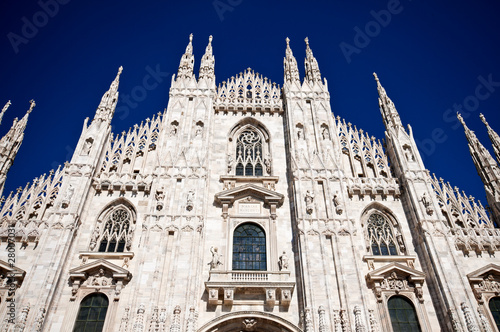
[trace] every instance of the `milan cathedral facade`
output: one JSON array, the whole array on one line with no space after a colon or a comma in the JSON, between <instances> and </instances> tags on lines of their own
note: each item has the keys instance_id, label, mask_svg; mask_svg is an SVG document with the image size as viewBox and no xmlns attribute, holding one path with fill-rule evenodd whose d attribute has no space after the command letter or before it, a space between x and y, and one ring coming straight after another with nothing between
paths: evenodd
<instances>
[{"instance_id":1,"label":"milan cathedral facade","mask_svg":"<svg viewBox=\"0 0 500 332\"><path fill-rule=\"evenodd\" d=\"M112 134L111 124L117 102L121 67L91 120L86 119L72 159L58 169L40 177L2 200L0 215L0 331L238 332L243 331L284 332L369 331L498 331L500 324L500 229L500 138L483 117L495 151L496 161L462 120L471 155L486 189L489 210L425 168L410 126L404 126L396 108L375 74L380 109L386 130L384 144L332 113L327 84L306 38L305 78L300 77L297 62L287 41L282 87L249 69L217 85L214 74L215 61L210 38L196 77L191 37L172 81L166 112L155 114L122 134ZM0 140L0 189L21 144L30 111Z\"/></svg>"}]
</instances>

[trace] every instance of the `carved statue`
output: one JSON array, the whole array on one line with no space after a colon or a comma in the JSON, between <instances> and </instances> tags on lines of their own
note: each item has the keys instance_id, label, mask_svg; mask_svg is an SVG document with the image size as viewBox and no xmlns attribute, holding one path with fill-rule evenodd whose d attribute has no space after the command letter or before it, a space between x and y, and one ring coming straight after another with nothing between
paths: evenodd
<instances>
[{"instance_id":1,"label":"carved statue","mask_svg":"<svg viewBox=\"0 0 500 332\"><path fill-rule=\"evenodd\" d=\"M62 201L62 207L64 208L68 207L72 197L74 193L74 188L70 183L69 186L66 191Z\"/></svg>"},{"instance_id":2,"label":"carved statue","mask_svg":"<svg viewBox=\"0 0 500 332\"><path fill-rule=\"evenodd\" d=\"M230 154L228 154L227 162L228 172L231 172L233 165L234 161L232 155Z\"/></svg>"},{"instance_id":3,"label":"carved statue","mask_svg":"<svg viewBox=\"0 0 500 332\"><path fill-rule=\"evenodd\" d=\"M188 211L192 210L192 209L194 205L193 205L195 193L194 190L190 190L187 195L187 203L186 207Z\"/></svg>"},{"instance_id":4,"label":"carved statue","mask_svg":"<svg viewBox=\"0 0 500 332\"><path fill-rule=\"evenodd\" d=\"M158 201L163 201L165 196L164 195L164 190L163 186L156 190L155 197L155 199Z\"/></svg>"},{"instance_id":5,"label":"carved statue","mask_svg":"<svg viewBox=\"0 0 500 332\"><path fill-rule=\"evenodd\" d=\"M426 194L427 193L424 193L421 198L421 201L424 206L426 209L426 213L430 216L432 215L434 211L431 205L431 203Z\"/></svg>"},{"instance_id":6,"label":"carved statue","mask_svg":"<svg viewBox=\"0 0 500 332\"><path fill-rule=\"evenodd\" d=\"M90 283L91 286L108 286L110 283L110 278L106 277L105 274L104 269L100 268L98 272L92 277L92 279Z\"/></svg>"},{"instance_id":7,"label":"carved statue","mask_svg":"<svg viewBox=\"0 0 500 332\"><path fill-rule=\"evenodd\" d=\"M92 139L88 138L84 143L84 145L82 149L82 155L89 155L90 152L92 147L93 143Z\"/></svg>"},{"instance_id":8,"label":"carved statue","mask_svg":"<svg viewBox=\"0 0 500 332\"><path fill-rule=\"evenodd\" d=\"M210 250L212 254L212 259L210 263L210 270L217 269L219 265L222 265L222 263L220 260L220 256L218 252L218 248L216 246L214 249L213 245Z\"/></svg>"},{"instance_id":9,"label":"carved statue","mask_svg":"<svg viewBox=\"0 0 500 332\"><path fill-rule=\"evenodd\" d=\"M330 138L329 132L327 128L325 128L327 127L323 128L322 132L322 136L324 140L329 140Z\"/></svg>"},{"instance_id":10,"label":"carved statue","mask_svg":"<svg viewBox=\"0 0 500 332\"><path fill-rule=\"evenodd\" d=\"M303 129L299 128L297 130L297 136L298 140L299 140L303 139L303 135L302 130Z\"/></svg>"},{"instance_id":11,"label":"carved statue","mask_svg":"<svg viewBox=\"0 0 500 332\"><path fill-rule=\"evenodd\" d=\"M199 124L197 124L196 127L195 136L200 136L202 133L202 126Z\"/></svg>"},{"instance_id":12,"label":"carved statue","mask_svg":"<svg viewBox=\"0 0 500 332\"><path fill-rule=\"evenodd\" d=\"M177 125L176 123L172 123L170 132L170 136L175 136L177 133Z\"/></svg>"},{"instance_id":13,"label":"carved statue","mask_svg":"<svg viewBox=\"0 0 500 332\"><path fill-rule=\"evenodd\" d=\"M269 154L267 154L267 156L265 160L264 159L264 163L266 167L266 171L270 176L271 172L271 159Z\"/></svg>"},{"instance_id":14,"label":"carved statue","mask_svg":"<svg viewBox=\"0 0 500 332\"><path fill-rule=\"evenodd\" d=\"M305 195L306 209L307 213L311 214L313 210L313 206L314 196L308 189Z\"/></svg>"},{"instance_id":15,"label":"carved statue","mask_svg":"<svg viewBox=\"0 0 500 332\"><path fill-rule=\"evenodd\" d=\"M90 250L94 250L95 247L100 234L100 227L98 226L96 226L93 233L92 233L90 245Z\"/></svg>"},{"instance_id":16,"label":"carved statue","mask_svg":"<svg viewBox=\"0 0 500 332\"><path fill-rule=\"evenodd\" d=\"M245 327L245 330L248 331L253 331L257 322L255 319L244 319L243 322L242 322Z\"/></svg>"},{"instance_id":17,"label":"carved statue","mask_svg":"<svg viewBox=\"0 0 500 332\"><path fill-rule=\"evenodd\" d=\"M288 263L288 258L285 251L283 251L283 253L279 258L279 265L280 271L284 271L288 270L289 262Z\"/></svg>"}]
</instances>

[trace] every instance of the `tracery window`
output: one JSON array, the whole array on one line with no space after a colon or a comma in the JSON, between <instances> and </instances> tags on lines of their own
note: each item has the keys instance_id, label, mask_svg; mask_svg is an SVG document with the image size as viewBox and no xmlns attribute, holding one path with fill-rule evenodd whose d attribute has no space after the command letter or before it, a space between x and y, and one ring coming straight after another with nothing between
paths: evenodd
<instances>
[{"instance_id":1,"label":"tracery window","mask_svg":"<svg viewBox=\"0 0 500 332\"><path fill-rule=\"evenodd\" d=\"M489 304L489 308L492 315L494 319L495 324L498 330L500 330L500 297L494 297L490 299Z\"/></svg>"},{"instance_id":2,"label":"tracery window","mask_svg":"<svg viewBox=\"0 0 500 332\"><path fill-rule=\"evenodd\" d=\"M129 211L123 207L118 207L109 213L103 227L102 233L100 234L98 242L99 243L98 250L100 252L122 252L126 249L129 250L131 243L132 234L131 223L131 215ZM96 232L100 232L97 228Z\"/></svg>"},{"instance_id":3,"label":"tracery window","mask_svg":"<svg viewBox=\"0 0 500 332\"><path fill-rule=\"evenodd\" d=\"M417 332L421 331L420 325L418 321L417 315L414 307L412 303L406 298L402 296L392 296L388 301L388 307L393 330L393 332Z\"/></svg>"},{"instance_id":4,"label":"tracery window","mask_svg":"<svg viewBox=\"0 0 500 332\"><path fill-rule=\"evenodd\" d=\"M397 240L394 236L392 228L388 219L382 215L378 213L372 213L369 218L367 227L368 241L373 255L398 255Z\"/></svg>"},{"instance_id":5,"label":"tracery window","mask_svg":"<svg viewBox=\"0 0 500 332\"><path fill-rule=\"evenodd\" d=\"M255 224L250 223L246 223L239 226L234 230L233 237L233 265L232 263L233 270L258 270L263 271L267 270L266 255L266 237L263 229Z\"/></svg>"},{"instance_id":6,"label":"tracery window","mask_svg":"<svg viewBox=\"0 0 500 332\"><path fill-rule=\"evenodd\" d=\"M264 162L263 158L262 138L256 130L252 128L246 128L239 136L236 143L236 165L235 174L242 176L263 176L263 166Z\"/></svg>"},{"instance_id":7,"label":"tracery window","mask_svg":"<svg viewBox=\"0 0 500 332\"><path fill-rule=\"evenodd\" d=\"M92 294L84 298L80 304L80 306L73 331L74 332L99 332L103 331L103 328L109 303L107 297L103 294Z\"/></svg>"}]
</instances>

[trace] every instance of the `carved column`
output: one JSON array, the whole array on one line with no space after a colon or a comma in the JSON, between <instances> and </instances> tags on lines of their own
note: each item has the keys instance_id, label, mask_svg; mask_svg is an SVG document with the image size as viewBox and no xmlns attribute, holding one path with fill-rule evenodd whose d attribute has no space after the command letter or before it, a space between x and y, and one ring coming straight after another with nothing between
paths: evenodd
<instances>
[{"instance_id":1,"label":"carved column","mask_svg":"<svg viewBox=\"0 0 500 332\"><path fill-rule=\"evenodd\" d=\"M172 332L179 332L181 331L180 316L181 311L180 306L177 305L174 310L173 315L172 323L169 331Z\"/></svg>"},{"instance_id":2,"label":"carved column","mask_svg":"<svg viewBox=\"0 0 500 332\"><path fill-rule=\"evenodd\" d=\"M306 308L304 314L304 318L305 332L314 332L313 322L312 320L311 313L309 308Z\"/></svg>"},{"instance_id":3,"label":"carved column","mask_svg":"<svg viewBox=\"0 0 500 332\"><path fill-rule=\"evenodd\" d=\"M187 332L195 332L197 327L198 312L196 311L194 306L191 306L190 309L189 316L187 322Z\"/></svg>"},{"instance_id":4,"label":"carved column","mask_svg":"<svg viewBox=\"0 0 500 332\"><path fill-rule=\"evenodd\" d=\"M487 319L484 315L480 308L478 308L478 312L480 320L481 327L483 332L493 332L491 327Z\"/></svg>"},{"instance_id":5,"label":"carved column","mask_svg":"<svg viewBox=\"0 0 500 332\"><path fill-rule=\"evenodd\" d=\"M339 310L334 310L333 312L334 328L334 332L342 332L342 327L340 318L339 314Z\"/></svg>"},{"instance_id":6,"label":"carved column","mask_svg":"<svg viewBox=\"0 0 500 332\"><path fill-rule=\"evenodd\" d=\"M319 318L319 332L327 332L327 329L325 317L325 310L323 306L320 306L318 310Z\"/></svg>"},{"instance_id":7,"label":"carved column","mask_svg":"<svg viewBox=\"0 0 500 332\"><path fill-rule=\"evenodd\" d=\"M370 332L377 332L379 331L378 326L378 324L373 310L370 309L369 312L369 318Z\"/></svg>"},{"instance_id":8,"label":"carved column","mask_svg":"<svg viewBox=\"0 0 500 332\"><path fill-rule=\"evenodd\" d=\"M455 312L451 309L450 308L449 312L452 324L453 331L456 332L463 332L460 321Z\"/></svg>"},{"instance_id":9,"label":"carved column","mask_svg":"<svg viewBox=\"0 0 500 332\"><path fill-rule=\"evenodd\" d=\"M126 306L124 314L121 320L119 331L124 331L124 332L128 331L128 327L130 311L130 306Z\"/></svg>"},{"instance_id":10,"label":"carved column","mask_svg":"<svg viewBox=\"0 0 500 332\"><path fill-rule=\"evenodd\" d=\"M470 310L470 309L466 304L465 302L462 302L461 307L464 314L465 319L468 331L471 332L479 332L479 329L475 322Z\"/></svg>"},{"instance_id":11,"label":"carved column","mask_svg":"<svg viewBox=\"0 0 500 332\"><path fill-rule=\"evenodd\" d=\"M365 332L366 330L366 329L363 323L361 311L360 307L356 305L354 308L355 322L355 324L356 332Z\"/></svg>"},{"instance_id":12,"label":"carved column","mask_svg":"<svg viewBox=\"0 0 500 332\"><path fill-rule=\"evenodd\" d=\"M137 311L137 314L133 328L133 332L143 332L144 328L144 315L145 313L144 304L140 304L140 305Z\"/></svg>"}]
</instances>

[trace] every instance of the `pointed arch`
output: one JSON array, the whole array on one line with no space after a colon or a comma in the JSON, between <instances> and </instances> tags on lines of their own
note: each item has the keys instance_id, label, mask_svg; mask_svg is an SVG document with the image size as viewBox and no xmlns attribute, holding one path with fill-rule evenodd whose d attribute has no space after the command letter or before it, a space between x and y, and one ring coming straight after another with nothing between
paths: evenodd
<instances>
[{"instance_id":1,"label":"pointed arch","mask_svg":"<svg viewBox=\"0 0 500 332\"><path fill-rule=\"evenodd\" d=\"M89 244L90 250L100 252L122 252L130 250L132 242L136 219L136 210L130 202L124 198L120 198L108 204L100 213L94 230L91 237L90 246Z\"/></svg>"},{"instance_id":2,"label":"pointed arch","mask_svg":"<svg viewBox=\"0 0 500 332\"><path fill-rule=\"evenodd\" d=\"M367 206L363 211L361 215L361 223L364 228L365 239L367 251L368 252L375 256L382 255L402 255L406 254L406 248L399 224L392 211L382 204L376 202Z\"/></svg>"},{"instance_id":3,"label":"pointed arch","mask_svg":"<svg viewBox=\"0 0 500 332\"><path fill-rule=\"evenodd\" d=\"M228 145L227 149L228 161L228 173L239 176L256 176L271 175L272 172L271 143L269 131L262 123L252 118L248 117L235 124L230 130L228 134Z\"/></svg>"}]
</instances>

